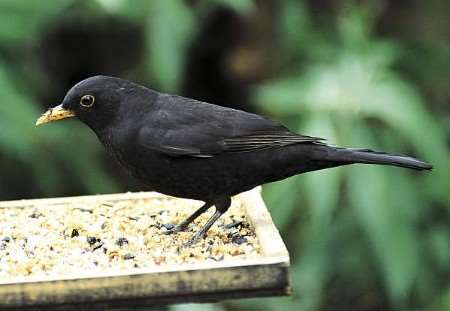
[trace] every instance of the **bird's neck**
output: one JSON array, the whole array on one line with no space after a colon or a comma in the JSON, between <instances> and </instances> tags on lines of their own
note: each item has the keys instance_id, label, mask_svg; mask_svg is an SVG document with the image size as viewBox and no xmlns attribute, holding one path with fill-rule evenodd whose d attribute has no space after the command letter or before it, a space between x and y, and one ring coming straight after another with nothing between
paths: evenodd
<instances>
[{"instance_id":1,"label":"bird's neck","mask_svg":"<svg viewBox=\"0 0 450 311\"><path fill-rule=\"evenodd\" d=\"M132 136L135 132L131 129L128 131L119 130L121 129L117 126L109 126L101 130L95 131L96 134L100 141L104 146L108 153L116 156L119 154L125 153L132 139Z\"/></svg>"}]
</instances>

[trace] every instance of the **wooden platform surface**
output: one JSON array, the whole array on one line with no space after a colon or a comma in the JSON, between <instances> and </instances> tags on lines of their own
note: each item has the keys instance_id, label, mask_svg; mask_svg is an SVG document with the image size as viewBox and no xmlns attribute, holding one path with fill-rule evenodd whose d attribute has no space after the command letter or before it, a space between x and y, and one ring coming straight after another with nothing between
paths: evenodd
<instances>
[{"instance_id":1,"label":"wooden platform surface","mask_svg":"<svg viewBox=\"0 0 450 311\"><path fill-rule=\"evenodd\" d=\"M289 256L286 248L261 197L259 187L240 195L244 205L247 217L253 226L260 243L262 256L258 259L227 261L175 266L167 265L146 269L139 269L132 273L98 273L94 275L80 271L77 276L65 277L29 277L7 282L0 280L0 308L14 309L35 308L81 310L85 308L90 310L117 307L127 307L192 302L208 302L234 298L286 295L290 293L289 280ZM22 207L45 203L56 208L60 205L75 201L97 200L114 201L158 197L162 194L148 192L117 194L29 200L7 201L0 202L0 207Z\"/></svg>"}]
</instances>

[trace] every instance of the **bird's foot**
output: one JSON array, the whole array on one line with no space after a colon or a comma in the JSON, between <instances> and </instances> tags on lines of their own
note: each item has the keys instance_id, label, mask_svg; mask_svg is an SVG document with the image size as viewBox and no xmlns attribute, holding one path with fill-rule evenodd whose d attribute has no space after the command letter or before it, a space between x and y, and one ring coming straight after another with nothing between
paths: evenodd
<instances>
[{"instance_id":1,"label":"bird's foot","mask_svg":"<svg viewBox=\"0 0 450 311\"><path fill-rule=\"evenodd\" d=\"M182 248L187 248L192 246L201 240L206 234L210 228L217 220L224 213L220 210L216 209L215 213L211 217L201 229L195 233L193 237L187 242L182 245ZM230 203L229 199L227 202Z\"/></svg>"},{"instance_id":2,"label":"bird's foot","mask_svg":"<svg viewBox=\"0 0 450 311\"><path fill-rule=\"evenodd\" d=\"M201 240L202 240L205 234L205 232L200 231L196 233L190 240L186 242L181 245L181 249L184 249L189 248L193 246L199 242Z\"/></svg>"},{"instance_id":3,"label":"bird's foot","mask_svg":"<svg viewBox=\"0 0 450 311\"><path fill-rule=\"evenodd\" d=\"M163 234L168 235L180 232L186 231L187 227L187 226L181 224L179 225L175 225L171 224L165 227L167 230L163 232Z\"/></svg>"}]
</instances>

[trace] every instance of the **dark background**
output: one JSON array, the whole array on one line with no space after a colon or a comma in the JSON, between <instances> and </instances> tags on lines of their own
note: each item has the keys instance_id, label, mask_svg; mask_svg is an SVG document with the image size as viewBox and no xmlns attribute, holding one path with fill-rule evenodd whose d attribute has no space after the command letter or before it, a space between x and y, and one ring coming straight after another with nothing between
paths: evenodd
<instances>
[{"instance_id":1,"label":"dark background","mask_svg":"<svg viewBox=\"0 0 450 311\"><path fill-rule=\"evenodd\" d=\"M0 0L0 200L115 192L143 189L107 156L91 131L75 120L34 128L35 120L46 108L58 104L72 84L91 75L102 74L120 76L162 91L176 93L222 105L260 113L279 120L293 130L313 136L326 137L331 144L369 148L414 155L432 162L436 167L431 173L418 173L396 168L359 166L339 168L295 177L264 187L264 197L291 253L293 297L229 301L221 304L172 306L165 309L183 310L450 310L450 234L449 229L450 175L449 150L450 108L450 1L432 1L259 0L174 1L112 0L82 1L28 1Z\"/></svg>"}]
</instances>

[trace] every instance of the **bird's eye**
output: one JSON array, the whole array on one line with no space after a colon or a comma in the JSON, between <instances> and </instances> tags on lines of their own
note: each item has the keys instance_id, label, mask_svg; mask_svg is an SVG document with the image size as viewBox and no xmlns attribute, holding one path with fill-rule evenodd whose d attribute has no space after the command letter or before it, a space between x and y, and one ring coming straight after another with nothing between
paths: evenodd
<instances>
[{"instance_id":1,"label":"bird's eye","mask_svg":"<svg viewBox=\"0 0 450 311\"><path fill-rule=\"evenodd\" d=\"M85 96L81 97L80 104L82 106L88 108L93 106L95 98L91 95L83 95Z\"/></svg>"}]
</instances>

